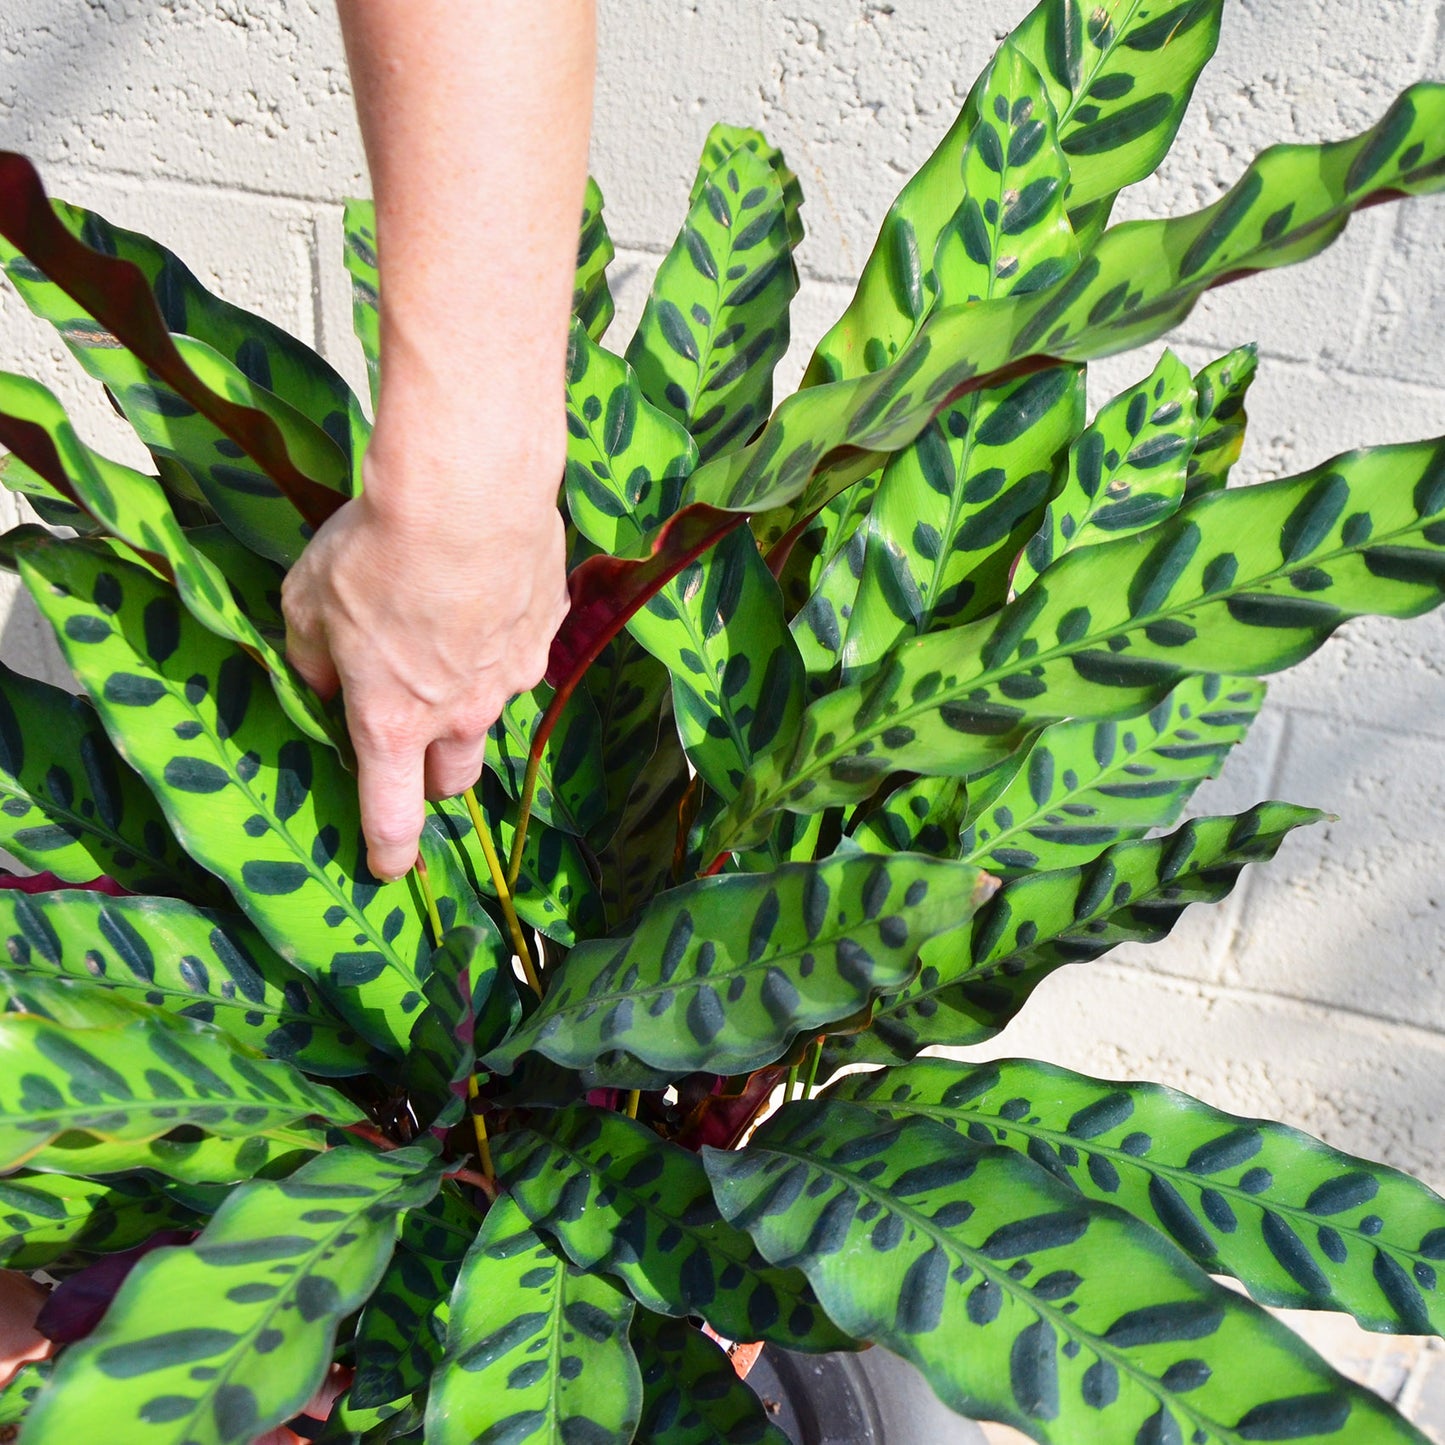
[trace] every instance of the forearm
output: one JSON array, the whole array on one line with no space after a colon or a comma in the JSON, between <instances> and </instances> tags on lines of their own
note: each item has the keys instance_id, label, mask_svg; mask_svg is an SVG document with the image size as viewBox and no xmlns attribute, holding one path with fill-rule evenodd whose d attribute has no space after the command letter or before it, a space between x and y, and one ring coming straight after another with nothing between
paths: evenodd
<instances>
[{"instance_id":1,"label":"forearm","mask_svg":"<svg viewBox=\"0 0 1445 1445\"><path fill-rule=\"evenodd\" d=\"M383 296L381 417L394 445L414 426L446 427L470 453L433 484L447 491L474 484L492 498L500 484L550 490L557 477L515 467L530 438L515 433L554 413L561 441L562 391L578 224L585 182L595 48L593 0L337 0L375 196ZM413 513L430 502L408 475L405 507ZM390 485L386 469L372 469L367 487ZM476 455L477 438L493 438L494 456ZM504 480L490 473L488 460L512 474Z\"/></svg>"}]
</instances>

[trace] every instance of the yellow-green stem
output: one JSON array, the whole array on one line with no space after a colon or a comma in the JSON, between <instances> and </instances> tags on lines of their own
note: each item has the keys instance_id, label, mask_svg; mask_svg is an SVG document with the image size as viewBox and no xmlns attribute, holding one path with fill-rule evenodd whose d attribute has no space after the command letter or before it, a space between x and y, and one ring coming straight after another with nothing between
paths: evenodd
<instances>
[{"instance_id":1,"label":"yellow-green stem","mask_svg":"<svg viewBox=\"0 0 1445 1445\"><path fill-rule=\"evenodd\" d=\"M802 1095L804 1100L811 1099L820 1066L823 1039L819 1037L812 1045L807 1062L807 1072Z\"/></svg>"},{"instance_id":2,"label":"yellow-green stem","mask_svg":"<svg viewBox=\"0 0 1445 1445\"><path fill-rule=\"evenodd\" d=\"M508 888L514 888L519 875L538 779L540 764L540 755L529 756L524 778L522 795L519 804L518 821L507 872Z\"/></svg>"},{"instance_id":3,"label":"yellow-green stem","mask_svg":"<svg viewBox=\"0 0 1445 1445\"><path fill-rule=\"evenodd\" d=\"M520 922L516 913L509 881L504 872L488 826L473 788L469 788L462 794L503 912L513 947L520 961L528 985L540 999L543 993L541 981L531 956Z\"/></svg>"},{"instance_id":4,"label":"yellow-green stem","mask_svg":"<svg viewBox=\"0 0 1445 1445\"><path fill-rule=\"evenodd\" d=\"M626 1110L628 1118L635 1120L637 1118L640 1102L640 1090L632 1090L629 1094Z\"/></svg>"},{"instance_id":5,"label":"yellow-green stem","mask_svg":"<svg viewBox=\"0 0 1445 1445\"><path fill-rule=\"evenodd\" d=\"M478 1078L474 1074L468 1081L468 1093L479 1157L484 1176L489 1180L495 1179L495 1175L484 1117L476 1106L479 1090Z\"/></svg>"},{"instance_id":6,"label":"yellow-green stem","mask_svg":"<svg viewBox=\"0 0 1445 1445\"><path fill-rule=\"evenodd\" d=\"M785 1083L783 1103L791 1102L794 1097L799 1075L799 1065L795 1063L789 1068Z\"/></svg>"},{"instance_id":7,"label":"yellow-green stem","mask_svg":"<svg viewBox=\"0 0 1445 1445\"><path fill-rule=\"evenodd\" d=\"M425 904L435 943L439 947L444 932L435 898L430 884L427 866L423 858L418 853L414 868Z\"/></svg>"}]
</instances>

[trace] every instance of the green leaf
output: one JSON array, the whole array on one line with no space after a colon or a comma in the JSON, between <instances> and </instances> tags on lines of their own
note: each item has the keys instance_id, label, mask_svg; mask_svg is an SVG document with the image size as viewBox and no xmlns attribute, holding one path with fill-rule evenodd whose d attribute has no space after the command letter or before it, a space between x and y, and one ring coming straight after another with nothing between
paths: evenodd
<instances>
[{"instance_id":1,"label":"green leaf","mask_svg":"<svg viewBox=\"0 0 1445 1445\"><path fill-rule=\"evenodd\" d=\"M584 674L583 683L598 711L601 733L601 749L608 799L606 812L593 829L589 840L595 848L604 849L617 837L638 787L661 787L666 779L652 776L654 757L669 736L676 736L669 705L671 682L667 669L628 633L624 631L611 641ZM680 746L676 751L685 781L688 776Z\"/></svg>"},{"instance_id":2,"label":"green leaf","mask_svg":"<svg viewBox=\"0 0 1445 1445\"><path fill-rule=\"evenodd\" d=\"M846 1102L816 1101L784 1106L740 1153L706 1150L705 1160L721 1209L730 1220L752 1232L765 1256L804 1270L830 1313L854 1333L885 1345L917 1365L946 1404L976 1418L1002 1420L1051 1445L1073 1445L1082 1440L1233 1442L1254 1439L1422 1442L1423 1437L1379 1398L1335 1373L1277 1320L1206 1276L1157 1233L1120 1210L1084 1199L1035 1164L1005 1149L982 1149L928 1118L885 1122Z\"/></svg>"},{"instance_id":3,"label":"green leaf","mask_svg":"<svg viewBox=\"0 0 1445 1445\"><path fill-rule=\"evenodd\" d=\"M41 520L52 526L71 526L83 535L96 531L96 524L90 516L70 499L66 491L26 464L11 451L0 457L0 485L17 494L24 495Z\"/></svg>"},{"instance_id":4,"label":"green leaf","mask_svg":"<svg viewBox=\"0 0 1445 1445\"><path fill-rule=\"evenodd\" d=\"M1028 53L1042 71L1059 118L1060 140L1070 166L1069 216L1085 245L1104 226L1115 194L1153 172L1174 140L1198 78L1217 48L1224 0L1165 0L1164 6L1142 5L1136 0L1045 0L1015 29L1010 42Z\"/></svg>"},{"instance_id":5,"label":"green leaf","mask_svg":"<svg viewBox=\"0 0 1445 1445\"><path fill-rule=\"evenodd\" d=\"M1253 676L1282 669L1311 654L1343 620L1367 613L1406 618L1438 605L1445 580L1445 444L1437 441L1350 453L1299 477L1204 495L1147 534L1072 551L997 616L901 645L872 681L832 693L808 708L796 746L761 760L708 842L709 856L753 840L768 812L781 805L804 813L867 795L887 772L899 770L969 776L1014 752L1028 729L1067 717L1098 719L1122 715L1151 703L1185 676L1222 670Z\"/></svg>"},{"instance_id":6,"label":"green leaf","mask_svg":"<svg viewBox=\"0 0 1445 1445\"><path fill-rule=\"evenodd\" d=\"M615 929L625 925L671 881L680 825L680 811L692 782L686 755L670 714L664 708L656 746L627 799L611 841L597 856L608 923Z\"/></svg>"},{"instance_id":7,"label":"green leaf","mask_svg":"<svg viewBox=\"0 0 1445 1445\"><path fill-rule=\"evenodd\" d=\"M670 1445L788 1445L787 1437L770 1421L759 1397L739 1379L729 1358L719 1346L690 1324L638 1309L632 1322L631 1339L641 1372L644 1394L637 1439L665 1441Z\"/></svg>"},{"instance_id":8,"label":"green leaf","mask_svg":"<svg viewBox=\"0 0 1445 1445\"><path fill-rule=\"evenodd\" d=\"M729 510L766 511L797 499L794 515L808 518L844 485L869 473L887 453L908 445L934 416L975 389L1065 361L1084 361L1144 345L1183 321L1205 290L1243 273L1297 263L1321 252L1341 233L1354 209L1403 195L1432 193L1445 187L1445 84L1420 84L1404 92L1377 126L1353 139L1320 146L1280 146L1261 154L1224 198L1202 211L1173 219L1127 223L1105 233L1069 278L1043 291L937 309L891 366L832 385L809 387L782 403L755 444L702 465L688 480L683 500Z\"/></svg>"},{"instance_id":9,"label":"green leaf","mask_svg":"<svg viewBox=\"0 0 1445 1445\"><path fill-rule=\"evenodd\" d=\"M489 918L485 929L464 924L445 933L432 959L432 970L423 987L427 1004L413 1025L411 1047L402 1070L408 1104L439 1141L466 1115L470 1081L474 1075L477 1049L491 1047L517 1023L521 1011L511 977L511 950Z\"/></svg>"},{"instance_id":10,"label":"green leaf","mask_svg":"<svg viewBox=\"0 0 1445 1445\"><path fill-rule=\"evenodd\" d=\"M571 692L541 751L533 804L536 815L545 824L582 838L606 810L607 790L600 749L600 720L586 691ZM553 690L544 683L509 700L490 732L487 761L513 799L521 796L534 736L553 696Z\"/></svg>"},{"instance_id":11,"label":"green leaf","mask_svg":"<svg viewBox=\"0 0 1445 1445\"><path fill-rule=\"evenodd\" d=\"M1093 960L1123 942L1153 943L1166 936L1189 903L1213 903L1228 895L1246 863L1269 861L1292 830L1321 821L1322 813L1281 803L1263 803L1238 816L1194 819L1165 838L1118 843L1088 865L1073 869L1027 875L1005 884L975 918L969 936L929 941L921 951L921 970L913 982L878 1006L868 1032L828 1040L835 1062L888 1062L910 1058L930 1044L972 1046L995 1036L1018 1012L1037 984L1060 966Z\"/></svg>"},{"instance_id":12,"label":"green leaf","mask_svg":"<svg viewBox=\"0 0 1445 1445\"><path fill-rule=\"evenodd\" d=\"M599 935L605 927L604 905L579 838L532 818L523 850L521 871L512 892L518 917L528 926L570 948L579 938ZM458 856L473 892L495 897L495 887L466 805L461 798L432 803L426 829L439 844L443 842ZM507 796L493 773L485 773L476 791L501 858L510 857L518 815L517 804Z\"/></svg>"},{"instance_id":13,"label":"green leaf","mask_svg":"<svg viewBox=\"0 0 1445 1445\"><path fill-rule=\"evenodd\" d=\"M500 1177L533 1226L555 1240L576 1267L616 1277L646 1309L676 1317L699 1315L726 1337L739 1340L768 1340L808 1352L847 1348L851 1342L823 1315L800 1273L766 1265L747 1236L724 1221L713 1203L708 1179L698 1155L659 1139L649 1128L622 1115L594 1108L576 1107L550 1114L538 1129L507 1133L493 1145Z\"/></svg>"},{"instance_id":14,"label":"green leaf","mask_svg":"<svg viewBox=\"0 0 1445 1445\"><path fill-rule=\"evenodd\" d=\"M493 1206L463 1263L453 1295L446 1353L433 1378L426 1419L427 1445L474 1445L480 1441L525 1445L571 1440L596 1445L626 1445L633 1439L641 1408L642 1386L627 1334L634 1307L631 1299L601 1277L574 1269L537 1237L514 1202L504 1197Z\"/></svg>"},{"instance_id":15,"label":"green leaf","mask_svg":"<svg viewBox=\"0 0 1445 1445\"><path fill-rule=\"evenodd\" d=\"M580 325L574 322L568 352L567 391L568 450L565 477L567 511L582 535L611 555L634 545L652 528L676 511L684 479L697 465L697 447L684 427L646 398L641 383L629 364L592 341Z\"/></svg>"},{"instance_id":16,"label":"green leaf","mask_svg":"<svg viewBox=\"0 0 1445 1445\"><path fill-rule=\"evenodd\" d=\"M149 1170L178 1185L196 1186L209 1190L261 1176L277 1177L293 1171L313 1155L328 1148L327 1131L310 1123L237 1138L203 1134L184 1126L167 1135L149 1140L110 1140L80 1129L65 1133L29 1161L32 1168L98 1178Z\"/></svg>"},{"instance_id":17,"label":"green leaf","mask_svg":"<svg viewBox=\"0 0 1445 1445\"><path fill-rule=\"evenodd\" d=\"M154 1181L141 1177L118 1177L106 1181L23 1171L0 1178L0 1267L28 1271L43 1268L65 1257L107 1254L127 1250L165 1229L199 1228L196 1213L164 1192Z\"/></svg>"},{"instance_id":18,"label":"green leaf","mask_svg":"<svg viewBox=\"0 0 1445 1445\"><path fill-rule=\"evenodd\" d=\"M1256 374L1258 362L1257 348L1252 344L1231 352L1202 369L1195 378L1200 431L1189 465L1185 499L1223 488L1227 483L1230 471L1242 452L1247 422L1244 400Z\"/></svg>"},{"instance_id":19,"label":"green leaf","mask_svg":"<svg viewBox=\"0 0 1445 1445\"><path fill-rule=\"evenodd\" d=\"M954 126L894 201L847 310L816 349L804 383L810 385L871 372L893 359L934 304L951 305L968 299L949 290L949 274L931 270L941 237L966 217L969 189L986 157L999 156L1001 171L1010 159L989 102L1015 93L1023 76L1038 99L1026 122L1049 125L1048 152L1062 152L1069 186L1066 198L1048 197L1050 210L1063 198L1072 209L1072 227L1087 246L1104 226L1113 194L1150 174L1171 145L1197 79L1217 44L1222 0L1184 0L1162 15L1134 0L1107 0L1087 8L1079 0L1044 0L1015 30L973 89ZM1038 132L1029 124L1013 127L1012 143L1027 154ZM985 126L995 130L995 145L978 135ZM964 159L971 151L974 165L966 170Z\"/></svg>"},{"instance_id":20,"label":"green leaf","mask_svg":"<svg viewBox=\"0 0 1445 1445\"><path fill-rule=\"evenodd\" d=\"M631 634L672 673L674 711L690 759L710 786L731 797L736 779L758 753L789 735L802 710L802 667L789 634L777 585L749 537L739 531L700 557L669 582L628 623ZM644 399L637 376L627 364L591 343L574 328L569 364L569 456L566 487L569 512L584 536L610 554L634 546L676 507L682 479L695 463L697 453L683 428ZM740 153L768 172L766 166L745 150Z\"/></svg>"},{"instance_id":21,"label":"green leaf","mask_svg":"<svg viewBox=\"0 0 1445 1445\"><path fill-rule=\"evenodd\" d=\"M337 1149L316 1159L288 1179L252 1183L235 1191L192 1247L159 1249L134 1268L94 1334L68 1349L57 1364L54 1383L33 1409L24 1430L26 1445L46 1439L143 1439L156 1445L249 1445L258 1435L302 1412L331 1364L336 1327L374 1290L394 1246L400 1212L426 1204L438 1187L437 1165L420 1149L373 1156L358 1149Z\"/></svg>"},{"instance_id":22,"label":"green leaf","mask_svg":"<svg viewBox=\"0 0 1445 1445\"><path fill-rule=\"evenodd\" d=\"M242 407L268 418L293 465L317 492L350 493L353 397L332 369L280 329L212 298L174 256L148 238L113 226L95 214L57 202L53 206L64 227L93 250L136 263L144 273L180 362L200 385L190 401L177 391L111 332L8 243L0 245L0 260L22 299L34 313L53 324L83 369L105 386L141 440L154 455L176 465L233 531L253 550L289 565L299 557L311 528L272 474L220 425L219 409L196 410L204 391L224 406ZM284 385L290 399L272 388Z\"/></svg>"},{"instance_id":23,"label":"green leaf","mask_svg":"<svg viewBox=\"0 0 1445 1445\"><path fill-rule=\"evenodd\" d=\"M5 1385L0 1387L0 1428L12 1426L20 1423L47 1383L54 1368L54 1362L48 1360L23 1364Z\"/></svg>"},{"instance_id":24,"label":"green leaf","mask_svg":"<svg viewBox=\"0 0 1445 1445\"><path fill-rule=\"evenodd\" d=\"M55 200L51 205L67 228L90 247L137 265L150 285L168 330L191 337L216 351L258 385L267 389L318 426L349 458L351 414L357 400L339 373L314 349L265 318L224 301L205 288L179 258L151 237L113 225L95 212Z\"/></svg>"},{"instance_id":25,"label":"green leaf","mask_svg":"<svg viewBox=\"0 0 1445 1445\"><path fill-rule=\"evenodd\" d=\"M589 176L585 195L572 306L573 314L594 341L600 340L616 311L607 281L606 270L616 253L603 217L603 196L595 180Z\"/></svg>"},{"instance_id":26,"label":"green leaf","mask_svg":"<svg viewBox=\"0 0 1445 1445\"><path fill-rule=\"evenodd\" d=\"M630 632L671 671L675 720L688 756L703 780L723 798L732 798L752 761L794 735L804 707L803 665L785 618L780 591L748 530L740 527L682 570L628 624Z\"/></svg>"},{"instance_id":27,"label":"green leaf","mask_svg":"<svg viewBox=\"0 0 1445 1445\"><path fill-rule=\"evenodd\" d=\"M687 426L704 460L749 439L771 411L773 369L787 349L790 337L788 307L798 288L783 182L766 156L744 146L729 150L695 190L689 214L674 244L658 268L639 327L626 355L648 400Z\"/></svg>"},{"instance_id":28,"label":"green leaf","mask_svg":"<svg viewBox=\"0 0 1445 1445\"><path fill-rule=\"evenodd\" d=\"M856 681L874 671L880 660L901 638L959 624L996 609L1005 596L1010 568L1041 517L1066 450L1083 424L1085 393L1082 368L1059 367L1040 372L1007 386L972 393L889 460L863 532L865 548L862 574L846 625L841 653L844 681Z\"/></svg>"},{"instance_id":29,"label":"green leaf","mask_svg":"<svg viewBox=\"0 0 1445 1445\"><path fill-rule=\"evenodd\" d=\"M778 178L784 193L786 221L791 244L795 247L801 243L804 233L801 212L804 197L797 176L788 167L780 150L772 146L760 130L719 122L712 126L705 141L698 168L689 195L689 205L694 204L703 193L704 186L715 170L739 150L747 150L765 160Z\"/></svg>"},{"instance_id":30,"label":"green leaf","mask_svg":"<svg viewBox=\"0 0 1445 1445\"><path fill-rule=\"evenodd\" d=\"M0 373L0 425L11 428L18 417L27 435L7 438L13 446L26 443L33 464L53 473L108 533L134 548L151 568L173 582L189 611L206 628L241 645L265 667L286 713L307 736L345 746L339 715L331 713L288 663L284 654L284 638L274 638L261 630L233 593L224 570L191 545L158 481L91 450L79 439L59 402L47 389L25 378Z\"/></svg>"},{"instance_id":31,"label":"green leaf","mask_svg":"<svg viewBox=\"0 0 1445 1445\"><path fill-rule=\"evenodd\" d=\"M1069 550L1140 532L1173 515L1184 498L1186 472L1200 432L1195 384L1186 367L1167 349L1151 377L1107 403L1070 449L1067 478L1060 492L1050 501L1040 529L1025 548L1012 578L1013 592L1022 593L1040 572Z\"/></svg>"},{"instance_id":32,"label":"green leaf","mask_svg":"<svg viewBox=\"0 0 1445 1445\"><path fill-rule=\"evenodd\" d=\"M477 1233L477 1216L444 1186L435 1198L421 1207L406 1211L394 1255L358 1319L355 1337L356 1375L348 1393L349 1404L356 1409L376 1408L424 1391L443 1354L448 1320L448 1304L463 1260Z\"/></svg>"},{"instance_id":33,"label":"green leaf","mask_svg":"<svg viewBox=\"0 0 1445 1445\"><path fill-rule=\"evenodd\" d=\"M204 900L220 901L223 891L180 848L152 795L120 759L88 701L45 683L17 674L0 664L0 844L26 865L78 884L106 875L130 890L180 893Z\"/></svg>"},{"instance_id":34,"label":"green leaf","mask_svg":"<svg viewBox=\"0 0 1445 1445\"><path fill-rule=\"evenodd\" d=\"M897 788L859 822L849 837L867 852L917 851L937 857L958 857L962 827L969 808L969 790L962 780L951 778L917 778Z\"/></svg>"},{"instance_id":35,"label":"green leaf","mask_svg":"<svg viewBox=\"0 0 1445 1445\"><path fill-rule=\"evenodd\" d=\"M844 857L817 864L790 864L770 874L708 878L662 894L646 909L630 937L583 943L552 973L546 998L518 1033L483 1059L487 1068L506 1073L530 1050L592 1078L604 1055L608 1083L622 1087L650 1087L656 1070L673 1077L700 1070L727 1075L747 1073L779 1058L793 1038L855 1014L879 993L895 991L913 976L918 949L927 938L962 926L993 889L992 880L968 865L905 854L890 858Z\"/></svg>"},{"instance_id":36,"label":"green leaf","mask_svg":"<svg viewBox=\"0 0 1445 1445\"><path fill-rule=\"evenodd\" d=\"M371 401L374 411L379 401L380 387L380 284L375 209L372 201L348 198L343 209L344 266L351 279L353 308L353 329L362 349L367 367Z\"/></svg>"},{"instance_id":37,"label":"green leaf","mask_svg":"<svg viewBox=\"0 0 1445 1445\"><path fill-rule=\"evenodd\" d=\"M314 1147L310 1133L298 1126L313 1115L338 1123L352 1123L363 1116L337 1092L307 1080L288 1065L259 1057L213 1029L158 1012L92 1029L29 1014L0 1014L0 1170L29 1164L52 1170L74 1145L61 1137L79 1130L103 1142L124 1145L155 1140L183 1125L223 1139L269 1138L298 1147ZM105 1173L81 1149L74 1155L73 1173Z\"/></svg>"},{"instance_id":38,"label":"green leaf","mask_svg":"<svg viewBox=\"0 0 1445 1445\"><path fill-rule=\"evenodd\" d=\"M376 1060L360 1039L318 997L312 985L275 954L243 916L199 909L177 899L149 897L115 898L89 891L60 890L32 895L0 890L0 936L7 952L0 994L23 995L27 978L66 978L85 984L87 991L102 991L214 1026L253 1048L315 1074L340 1077L373 1070Z\"/></svg>"},{"instance_id":39,"label":"green leaf","mask_svg":"<svg viewBox=\"0 0 1445 1445\"><path fill-rule=\"evenodd\" d=\"M930 1060L840 1081L828 1094L890 1119L925 1117L942 1123L976 1143L1000 1144L1020 1152L1087 1197L1111 1202L1164 1232L1209 1272L1240 1278L1255 1299L1272 1307L1344 1310L1368 1328L1392 1333L1441 1334L1445 1311L1437 1280L1445 1255L1445 1199L1397 1170L1349 1156L1285 1125L1229 1115L1177 1091L1149 1083L1101 1081L1031 1060L1011 1060L974 1067Z\"/></svg>"},{"instance_id":40,"label":"green leaf","mask_svg":"<svg viewBox=\"0 0 1445 1445\"><path fill-rule=\"evenodd\" d=\"M951 223L939 235L925 289L931 284L945 305L1043 289L1061 279L1078 264L1078 246L1064 206L1071 169L1059 142L1058 118L1041 74L1017 45L1005 42L968 101L977 118L961 156L962 197Z\"/></svg>"},{"instance_id":41,"label":"green leaf","mask_svg":"<svg viewBox=\"0 0 1445 1445\"><path fill-rule=\"evenodd\" d=\"M858 593L867 538L865 525L883 474L882 470L857 482L824 505L799 536L781 567L780 580L786 608L792 615L790 627L804 663L810 699L835 685L845 627ZM779 538L791 523L791 510L783 507L778 514L765 514L752 520L756 533L765 541L774 525Z\"/></svg>"},{"instance_id":42,"label":"green leaf","mask_svg":"<svg viewBox=\"0 0 1445 1445\"><path fill-rule=\"evenodd\" d=\"M1059 723L1045 729L1025 753L1011 780L980 813L972 813L958 855L1001 877L1089 862L1111 844L1174 824L1199 783L1217 774L1230 749L1241 741L1266 697L1263 683L1206 675L1183 680L1147 714L1118 721Z\"/></svg>"},{"instance_id":43,"label":"green leaf","mask_svg":"<svg viewBox=\"0 0 1445 1445\"><path fill-rule=\"evenodd\" d=\"M260 670L236 646L206 632L182 610L174 593L156 578L89 543L27 543L23 575L123 757L152 786L177 835L195 858L224 881L253 922L283 958L317 982L325 999L369 1041L390 1053L404 1051L432 947L422 903L409 882L379 884L367 870L354 782L333 752L299 735L283 715ZM423 844L444 927L473 920L476 902L451 855L424 835Z\"/></svg>"}]
</instances>

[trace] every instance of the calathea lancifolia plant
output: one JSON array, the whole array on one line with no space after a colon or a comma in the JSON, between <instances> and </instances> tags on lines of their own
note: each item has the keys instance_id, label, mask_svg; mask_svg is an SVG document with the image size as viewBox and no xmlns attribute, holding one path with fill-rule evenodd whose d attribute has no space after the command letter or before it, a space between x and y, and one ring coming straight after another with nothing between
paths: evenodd
<instances>
[{"instance_id":1,"label":"calathea lancifolia plant","mask_svg":"<svg viewBox=\"0 0 1445 1445\"><path fill-rule=\"evenodd\" d=\"M1209 287L1320 252L1360 207L1445 187L1445 85L1416 85L1355 139L1267 151L1201 213L1109 227L1114 196L1159 164L1217 36L1223 0L1045 0L999 51L948 135L891 211L851 306L819 347L800 391L771 413L771 369L787 347L800 200L796 178L756 131L712 131L681 232L626 349L608 349L607 239L595 190L584 218L568 383L573 612L554 646L549 684L509 705L477 791L434 808L414 874L386 885L367 874L343 722L286 667L277 591L308 536L355 487L367 415L336 373L297 340L215 298L161 245L46 197L22 158L0 159L0 225L9 280L107 392L153 458L146 473L93 452L34 381L0 378L4 475L58 531L23 526L2 549L52 624L85 698L7 673L0 694L0 842L52 880L0 892L0 1262L60 1279L47 1316L69 1345L0 1394L23 1440L240 1445L302 1410L333 1361L355 1371L321 1438L334 1442L778 1442L779 1433L713 1338L815 1352L880 1344L914 1361L947 1404L1057 1443L1421 1440L1385 1403L1336 1375L1259 1305L1209 1277L1230 1274L1260 1303L1345 1311L1373 1330L1441 1331L1445 1201L1396 1172L1145 1083L1105 1083L1025 1060L963 1065L919 1053L992 1038L1052 969L1166 933L1189 902L1217 900L1315 813L1279 802L1178 824L1191 791L1248 731L1269 673L1303 658L1352 615L1421 613L1445 591L1445 442L1378 448L1265 484L1228 489L1256 358L1245 348L1191 375L1172 354L1085 424L1086 362L1163 336ZM378 281L367 205L346 220L360 334L375 369Z\"/></svg>"}]
</instances>

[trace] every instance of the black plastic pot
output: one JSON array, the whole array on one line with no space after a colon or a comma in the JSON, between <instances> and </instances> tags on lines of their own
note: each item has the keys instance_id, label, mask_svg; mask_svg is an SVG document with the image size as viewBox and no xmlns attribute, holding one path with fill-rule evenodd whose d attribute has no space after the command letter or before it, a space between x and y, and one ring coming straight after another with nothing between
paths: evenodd
<instances>
[{"instance_id":1,"label":"black plastic pot","mask_svg":"<svg viewBox=\"0 0 1445 1445\"><path fill-rule=\"evenodd\" d=\"M860 1353L810 1356L777 1350L764 1350L748 1377L748 1383L762 1399L772 1419L795 1445L986 1445L977 1425L945 1408L913 1367L884 1349L875 1348Z\"/></svg>"}]
</instances>

